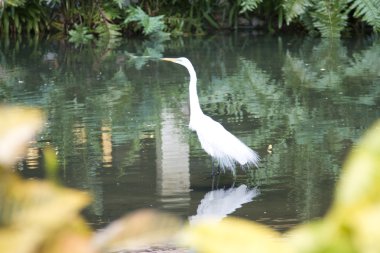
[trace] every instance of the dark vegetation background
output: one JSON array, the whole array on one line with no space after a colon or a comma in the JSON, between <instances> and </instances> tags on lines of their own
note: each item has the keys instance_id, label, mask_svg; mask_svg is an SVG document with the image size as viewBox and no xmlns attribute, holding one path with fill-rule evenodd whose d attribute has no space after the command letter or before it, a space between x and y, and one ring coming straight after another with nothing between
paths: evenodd
<instances>
[{"instance_id":1,"label":"dark vegetation background","mask_svg":"<svg viewBox=\"0 0 380 253\"><path fill-rule=\"evenodd\" d=\"M170 36L178 36L190 34L205 34L213 31L226 30L248 29L260 33L273 33L294 32L325 37L342 37L380 31L380 0L265 0L161 0L100 0L94 1L72 0L65 1L59 0L10 0L0 2L0 13L1 17L0 30L1 34L10 36L29 35L46 35L61 38L69 38L72 42L85 43L97 39L112 41L124 36L142 35L156 39L164 39Z\"/></svg>"}]
</instances>

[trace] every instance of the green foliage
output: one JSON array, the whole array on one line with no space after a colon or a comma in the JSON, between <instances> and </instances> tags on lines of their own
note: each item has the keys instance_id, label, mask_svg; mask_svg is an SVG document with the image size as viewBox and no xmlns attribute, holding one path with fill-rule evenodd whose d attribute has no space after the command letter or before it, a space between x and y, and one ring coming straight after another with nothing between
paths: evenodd
<instances>
[{"instance_id":1,"label":"green foliage","mask_svg":"<svg viewBox=\"0 0 380 253\"><path fill-rule=\"evenodd\" d=\"M37 34L44 30L49 29L49 25L47 16L45 12L46 8L42 8L38 0L33 0L31 1L15 1L11 4L7 2L9 5L6 6L0 20L1 20L0 27L1 32L7 34L11 33L18 34L24 33L28 35L32 33Z\"/></svg>"},{"instance_id":2,"label":"green foliage","mask_svg":"<svg viewBox=\"0 0 380 253\"><path fill-rule=\"evenodd\" d=\"M347 7L347 1L345 0L332 1L328 0L317 1L307 0L285 0L282 6L285 12L287 25L291 24L297 17L310 33L312 33L316 30L320 33L322 37L340 37L342 32L347 26L347 22L349 9Z\"/></svg>"},{"instance_id":3,"label":"green foliage","mask_svg":"<svg viewBox=\"0 0 380 253\"><path fill-rule=\"evenodd\" d=\"M316 28L323 37L340 37L342 31L348 27L348 20L350 11L353 11L353 16L358 19L368 23L372 27L374 31L380 31L380 7L380 0L345 0L333 1L325 0L321 1L299 0L289 1L291 0L284 0L283 5L286 17L286 21L288 25L297 17L301 17L301 23L306 27L309 32L312 32Z\"/></svg>"},{"instance_id":4,"label":"green foliage","mask_svg":"<svg viewBox=\"0 0 380 253\"><path fill-rule=\"evenodd\" d=\"M23 6L25 4L26 0L9 0L5 2L7 3L6 4L14 7Z\"/></svg>"},{"instance_id":5,"label":"green foliage","mask_svg":"<svg viewBox=\"0 0 380 253\"><path fill-rule=\"evenodd\" d=\"M76 44L86 44L91 41L94 37L93 35L89 33L89 29L86 27L82 25L79 25L75 24L74 27L74 29L69 31L69 37L70 35L69 41L72 42Z\"/></svg>"},{"instance_id":6,"label":"green foliage","mask_svg":"<svg viewBox=\"0 0 380 253\"><path fill-rule=\"evenodd\" d=\"M263 0L242 0L240 4L241 8L240 13L245 13L243 12L251 11L255 10L262 1Z\"/></svg>"},{"instance_id":7,"label":"green foliage","mask_svg":"<svg viewBox=\"0 0 380 253\"><path fill-rule=\"evenodd\" d=\"M331 0L322 0L316 2L313 7L314 9L311 15L313 19L313 24L319 31L323 37L340 37L340 34L346 26L347 22L347 17L348 19L347 13L349 9L347 7L347 1L345 0L329 1Z\"/></svg>"},{"instance_id":8,"label":"green foliage","mask_svg":"<svg viewBox=\"0 0 380 253\"><path fill-rule=\"evenodd\" d=\"M110 44L120 41L120 39L122 35L120 31L121 30L120 26L110 23L102 23L96 27L95 31L99 36L100 39L112 43Z\"/></svg>"},{"instance_id":9,"label":"green foliage","mask_svg":"<svg viewBox=\"0 0 380 253\"><path fill-rule=\"evenodd\" d=\"M52 1L44 0L12 0L2 4L3 15L1 15L1 32L15 34L25 33L58 32L66 36L70 30L75 29L74 24L86 26L94 37L113 41L125 34L141 33L145 36L164 37L169 35L176 36L189 33L203 34L210 29L236 29L240 27L249 27L253 29L265 29L273 31L295 25L299 30L299 23L312 35L316 30L322 37L337 37L341 36L342 31L359 22L366 22L375 32L380 30L380 0L340 0L336 1L326 0L273 0L269 1L255 0L244 0L234 1L230 0L218 1L201 0L195 1L158 1L150 0L133 2L121 0L91 1L70 0L66 1L56 0ZM258 26L253 20L258 20L263 24ZM354 19L349 19L353 15ZM273 25L278 23L278 27Z\"/></svg>"},{"instance_id":10,"label":"green foliage","mask_svg":"<svg viewBox=\"0 0 380 253\"><path fill-rule=\"evenodd\" d=\"M350 0L351 5L350 9L354 10L354 17L358 18L362 18L362 20L366 22L371 26L372 26L375 31L380 31L380 0Z\"/></svg>"},{"instance_id":11,"label":"green foliage","mask_svg":"<svg viewBox=\"0 0 380 253\"><path fill-rule=\"evenodd\" d=\"M113 0L113 3L117 4L117 5L121 10L124 6L124 4L125 6L127 2L128 2L130 1L120 0Z\"/></svg>"},{"instance_id":12,"label":"green foliage","mask_svg":"<svg viewBox=\"0 0 380 253\"><path fill-rule=\"evenodd\" d=\"M180 17L174 16L172 17L166 17L165 20L167 26L167 30L170 31L170 35L176 37L184 34L184 20Z\"/></svg>"},{"instance_id":13,"label":"green foliage","mask_svg":"<svg viewBox=\"0 0 380 253\"><path fill-rule=\"evenodd\" d=\"M134 31L142 30L142 33L147 36L161 37L165 37L169 35L168 33L164 32L166 30L166 26L163 20L164 15L159 16L151 17L146 14L140 7L129 7L128 11L127 9L128 16L124 21L124 23L128 25L128 24L135 23Z\"/></svg>"},{"instance_id":14,"label":"green foliage","mask_svg":"<svg viewBox=\"0 0 380 253\"><path fill-rule=\"evenodd\" d=\"M291 21L295 18L300 16L300 15L304 14L308 7L310 7L312 4L310 0L284 0L282 4L282 6L285 12L286 18L286 23L289 25Z\"/></svg>"}]
</instances>

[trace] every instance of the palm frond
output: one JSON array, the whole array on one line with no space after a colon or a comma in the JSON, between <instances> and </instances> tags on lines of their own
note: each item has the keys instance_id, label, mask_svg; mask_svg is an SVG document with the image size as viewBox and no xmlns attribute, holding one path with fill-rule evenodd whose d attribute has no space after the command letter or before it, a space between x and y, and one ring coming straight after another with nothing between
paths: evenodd
<instances>
[{"instance_id":1,"label":"palm frond","mask_svg":"<svg viewBox=\"0 0 380 253\"><path fill-rule=\"evenodd\" d=\"M285 12L286 19L286 23L289 25L290 22L295 18L303 14L304 14L307 9L307 8L311 6L311 1L309 0L284 0L282 4L282 6Z\"/></svg>"},{"instance_id":2,"label":"palm frond","mask_svg":"<svg viewBox=\"0 0 380 253\"><path fill-rule=\"evenodd\" d=\"M128 6L130 4L129 1L121 0L113 0L112 2L114 3L121 9L126 6Z\"/></svg>"},{"instance_id":3,"label":"palm frond","mask_svg":"<svg viewBox=\"0 0 380 253\"><path fill-rule=\"evenodd\" d=\"M160 16L150 17L144 19L142 23L144 28L144 34L149 35L154 33L160 31L164 30L165 26L165 25L162 19L163 19L163 16L161 14Z\"/></svg>"},{"instance_id":4,"label":"palm frond","mask_svg":"<svg viewBox=\"0 0 380 253\"><path fill-rule=\"evenodd\" d=\"M315 26L314 25L312 16L310 11L306 11L304 14L300 15L300 18L299 18L303 25L305 27L309 34L310 35L315 36L313 35L318 35L318 31L317 31Z\"/></svg>"},{"instance_id":5,"label":"palm frond","mask_svg":"<svg viewBox=\"0 0 380 253\"><path fill-rule=\"evenodd\" d=\"M5 4L15 7L22 6L28 1L24 0L9 0L5 2L7 3Z\"/></svg>"},{"instance_id":6,"label":"palm frond","mask_svg":"<svg viewBox=\"0 0 380 253\"><path fill-rule=\"evenodd\" d=\"M320 1L314 3L314 10L311 14L313 21L314 26L318 29L322 36L323 37L339 37L342 30L346 27L348 14L347 1L345 0L334 1L328 0L324 0Z\"/></svg>"},{"instance_id":7,"label":"palm frond","mask_svg":"<svg viewBox=\"0 0 380 253\"><path fill-rule=\"evenodd\" d=\"M261 0L242 0L241 4L240 2L240 6L241 8L240 13L243 13L248 11L252 11L257 8L257 6L263 1Z\"/></svg>"},{"instance_id":8,"label":"palm frond","mask_svg":"<svg viewBox=\"0 0 380 253\"><path fill-rule=\"evenodd\" d=\"M164 16L159 16L151 17L147 14L139 7L129 7L128 12L128 16L123 23L128 24L131 22L135 22L137 23L137 27L136 28L140 30L141 28L144 35L153 36L159 36L159 37L168 35L163 31L166 30L166 26L163 20Z\"/></svg>"},{"instance_id":9,"label":"palm frond","mask_svg":"<svg viewBox=\"0 0 380 253\"><path fill-rule=\"evenodd\" d=\"M371 26L372 26L375 31L380 31L380 0L351 0L349 1L351 4L350 9L355 11L354 12L354 17L359 18L366 22Z\"/></svg>"}]
</instances>

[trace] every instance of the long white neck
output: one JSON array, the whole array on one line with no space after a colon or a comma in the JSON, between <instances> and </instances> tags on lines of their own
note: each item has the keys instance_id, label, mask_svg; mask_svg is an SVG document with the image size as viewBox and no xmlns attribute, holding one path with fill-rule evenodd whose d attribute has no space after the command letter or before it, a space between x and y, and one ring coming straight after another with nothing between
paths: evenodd
<instances>
[{"instance_id":1,"label":"long white neck","mask_svg":"<svg viewBox=\"0 0 380 253\"><path fill-rule=\"evenodd\" d=\"M190 106L190 123L195 116L203 114L203 113L200 106L198 97L197 92L197 78L196 73L193 67L192 66L188 66L188 70L190 75L189 92Z\"/></svg>"}]
</instances>

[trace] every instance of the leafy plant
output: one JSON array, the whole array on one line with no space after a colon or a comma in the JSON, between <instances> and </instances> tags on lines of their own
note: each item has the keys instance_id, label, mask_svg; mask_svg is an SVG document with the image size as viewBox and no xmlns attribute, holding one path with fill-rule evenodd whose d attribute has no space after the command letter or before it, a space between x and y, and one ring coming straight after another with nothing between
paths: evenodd
<instances>
[{"instance_id":1,"label":"leafy plant","mask_svg":"<svg viewBox=\"0 0 380 253\"><path fill-rule=\"evenodd\" d=\"M113 42L117 41L121 36L121 29L120 25L117 24L112 21L118 19L121 17L121 9L123 6L120 0L117 4L118 7L114 6L114 4L105 4L100 12L100 18L102 21L97 24L95 31L99 36L102 40L106 39Z\"/></svg>"},{"instance_id":2,"label":"leafy plant","mask_svg":"<svg viewBox=\"0 0 380 253\"><path fill-rule=\"evenodd\" d=\"M243 12L251 11L255 10L262 1L263 0L242 0L240 4L241 8L240 13L245 13Z\"/></svg>"},{"instance_id":3,"label":"leafy plant","mask_svg":"<svg viewBox=\"0 0 380 253\"><path fill-rule=\"evenodd\" d=\"M304 14L309 7L313 5L312 4L310 0L284 0L282 4L282 6L285 12L286 17L285 21L286 20L287 25L289 25L291 21L295 18Z\"/></svg>"},{"instance_id":4,"label":"leafy plant","mask_svg":"<svg viewBox=\"0 0 380 253\"><path fill-rule=\"evenodd\" d=\"M306 31L312 34L316 31L323 37L340 37L343 31L358 23L364 22L376 32L380 30L379 0L341 0L335 1L325 0L321 1L311 0L274 0L270 1L254 0L244 0L234 1L230 0L218 1L201 0L197 1L127 1L117 0L95 1L86 1L72 0L68 1L54 0L34 0L30 1L14 0L2 4L1 24L0 28L1 32L10 34L31 33L40 34L41 32L58 33L68 36L70 30L75 29L75 25L82 25L89 28L91 34L96 38L114 40L123 35L129 35L133 33L141 33L147 36L157 36L164 37L170 35L176 36L189 33L204 34L207 30L234 29L241 27L248 27L252 29L257 29L257 22L264 24L258 27L273 31L279 29L285 29L289 26L293 26L300 30L301 24Z\"/></svg>"},{"instance_id":5,"label":"leafy plant","mask_svg":"<svg viewBox=\"0 0 380 253\"><path fill-rule=\"evenodd\" d=\"M26 1L27 0L8 0L7 3L8 5L13 6L15 7L24 5Z\"/></svg>"},{"instance_id":6,"label":"leafy plant","mask_svg":"<svg viewBox=\"0 0 380 253\"><path fill-rule=\"evenodd\" d=\"M24 33L28 35L33 33L37 35L41 33L41 31L49 29L48 19L45 12L47 10L42 6L41 6L38 0L34 0L32 1L16 1L6 4L2 15L1 16L0 31L6 34L19 34Z\"/></svg>"},{"instance_id":7,"label":"leafy plant","mask_svg":"<svg viewBox=\"0 0 380 253\"><path fill-rule=\"evenodd\" d=\"M75 24L73 29L69 31L69 37L70 35L69 41L78 44L86 44L91 41L94 37L93 34L90 33L88 28L83 25L79 25Z\"/></svg>"},{"instance_id":8,"label":"leafy plant","mask_svg":"<svg viewBox=\"0 0 380 253\"><path fill-rule=\"evenodd\" d=\"M132 6L127 10L128 16L123 22L127 25L133 23L135 24L134 29L135 31L142 30L142 33L147 36L162 37L160 38L166 37L170 34L163 32L166 30L166 26L163 20L163 15L159 16L151 17L146 14L140 7L132 7Z\"/></svg>"},{"instance_id":9,"label":"leafy plant","mask_svg":"<svg viewBox=\"0 0 380 253\"><path fill-rule=\"evenodd\" d=\"M371 26L372 26L374 31L380 31L380 1L378 0L349 0L350 5L351 3L350 10L354 10L354 17L358 18L362 18L362 20L366 22Z\"/></svg>"},{"instance_id":10,"label":"leafy plant","mask_svg":"<svg viewBox=\"0 0 380 253\"><path fill-rule=\"evenodd\" d=\"M348 15L348 10L346 0L331 1L329 0L323 0L318 2L314 5L314 9L311 14L313 21L314 26L318 29L322 36L323 37L339 37L344 28L346 27Z\"/></svg>"}]
</instances>

